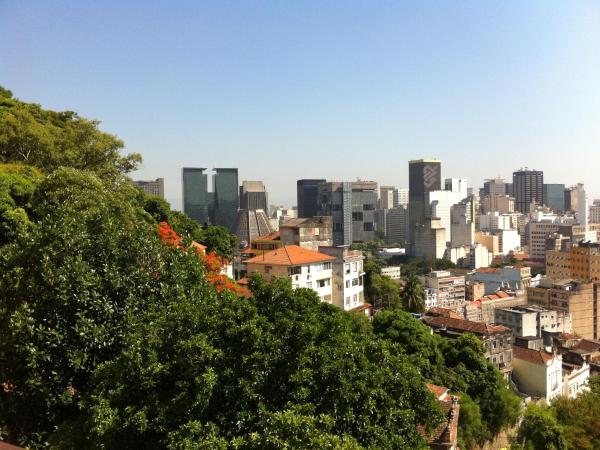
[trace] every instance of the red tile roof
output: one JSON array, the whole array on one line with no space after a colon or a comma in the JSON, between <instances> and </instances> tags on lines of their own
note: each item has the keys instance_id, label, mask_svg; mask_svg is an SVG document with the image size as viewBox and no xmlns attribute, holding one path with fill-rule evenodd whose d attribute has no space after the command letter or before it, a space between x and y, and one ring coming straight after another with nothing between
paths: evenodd
<instances>
[{"instance_id":1,"label":"red tile roof","mask_svg":"<svg viewBox=\"0 0 600 450\"><path fill-rule=\"evenodd\" d=\"M555 356L542 350L539 351L518 346L513 346L513 357L522 360L535 364L541 365L545 365L547 361L551 361Z\"/></svg>"},{"instance_id":2,"label":"red tile roof","mask_svg":"<svg viewBox=\"0 0 600 450\"><path fill-rule=\"evenodd\" d=\"M265 235L260 236L254 239L253 241L260 240L279 240L281 235L279 231L274 231Z\"/></svg>"},{"instance_id":3,"label":"red tile roof","mask_svg":"<svg viewBox=\"0 0 600 450\"><path fill-rule=\"evenodd\" d=\"M598 352L600 349L600 342L596 342L591 340L583 339L572 348L576 349L583 350L587 352Z\"/></svg>"},{"instance_id":4,"label":"red tile roof","mask_svg":"<svg viewBox=\"0 0 600 450\"><path fill-rule=\"evenodd\" d=\"M483 335L491 335L497 333L507 332L511 331L510 328L499 325L496 326L487 324L482 322L477 322L464 319L457 319L449 317L433 317L425 319L427 323L436 327L445 327L448 329L458 330L460 331Z\"/></svg>"},{"instance_id":5,"label":"red tile roof","mask_svg":"<svg viewBox=\"0 0 600 450\"><path fill-rule=\"evenodd\" d=\"M368 303L365 303L357 307L351 309L347 312L357 313L361 313L370 308L372 308L372 305Z\"/></svg>"},{"instance_id":6,"label":"red tile roof","mask_svg":"<svg viewBox=\"0 0 600 450\"><path fill-rule=\"evenodd\" d=\"M246 260L246 264L273 265L280 265L291 266L304 265L314 263L332 261L336 259L331 256L295 245L288 245L265 253Z\"/></svg>"},{"instance_id":7,"label":"red tile roof","mask_svg":"<svg viewBox=\"0 0 600 450\"><path fill-rule=\"evenodd\" d=\"M446 400L448 395L448 388L429 383L427 383L426 386L430 392L432 392L438 400Z\"/></svg>"},{"instance_id":8,"label":"red tile roof","mask_svg":"<svg viewBox=\"0 0 600 450\"><path fill-rule=\"evenodd\" d=\"M458 319L462 319L464 317L450 309L441 307L432 307L426 311L425 315L432 316L450 317Z\"/></svg>"}]
</instances>

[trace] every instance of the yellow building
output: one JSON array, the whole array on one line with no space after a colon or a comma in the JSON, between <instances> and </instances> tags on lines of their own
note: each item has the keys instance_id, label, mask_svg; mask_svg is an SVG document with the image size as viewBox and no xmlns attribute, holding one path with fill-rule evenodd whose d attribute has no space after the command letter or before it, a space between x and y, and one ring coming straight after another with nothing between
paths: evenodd
<instances>
[{"instance_id":1,"label":"yellow building","mask_svg":"<svg viewBox=\"0 0 600 450\"><path fill-rule=\"evenodd\" d=\"M563 251L551 250L546 253L546 272L548 277L554 279L564 279L569 278L585 280L600 281L600 243L586 243L582 242L577 246L572 246L571 251Z\"/></svg>"}]
</instances>

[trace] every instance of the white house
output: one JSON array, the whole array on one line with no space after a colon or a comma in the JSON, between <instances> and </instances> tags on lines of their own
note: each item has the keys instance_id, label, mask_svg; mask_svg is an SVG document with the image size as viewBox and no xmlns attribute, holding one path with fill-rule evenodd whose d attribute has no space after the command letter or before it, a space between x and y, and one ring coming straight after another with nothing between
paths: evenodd
<instances>
[{"instance_id":1,"label":"white house","mask_svg":"<svg viewBox=\"0 0 600 450\"><path fill-rule=\"evenodd\" d=\"M533 397L545 399L549 403L555 398L563 394L562 356L559 354L548 353L543 350L535 350L518 346L513 346L513 365L512 378L520 391Z\"/></svg>"},{"instance_id":2,"label":"white house","mask_svg":"<svg viewBox=\"0 0 600 450\"><path fill-rule=\"evenodd\" d=\"M319 246L319 252L336 258L332 263L333 272L332 285L333 304L347 311L365 306L364 297L364 275L363 266L364 256L362 252L357 250L351 250L346 246L333 247L329 246ZM370 309L371 305L367 305Z\"/></svg>"},{"instance_id":3,"label":"white house","mask_svg":"<svg viewBox=\"0 0 600 450\"><path fill-rule=\"evenodd\" d=\"M293 288L309 288L315 291L323 301L333 303L332 286L332 264L335 258L331 256L295 245L287 245L246 260L248 274L259 273L268 281L275 277L290 277Z\"/></svg>"}]
</instances>

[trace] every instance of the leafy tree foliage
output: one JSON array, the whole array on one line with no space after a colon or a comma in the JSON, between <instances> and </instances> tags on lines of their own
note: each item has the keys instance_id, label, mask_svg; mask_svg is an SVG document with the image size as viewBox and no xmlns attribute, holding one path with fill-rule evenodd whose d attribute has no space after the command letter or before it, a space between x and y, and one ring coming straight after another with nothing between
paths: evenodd
<instances>
[{"instance_id":1,"label":"leafy tree foliage","mask_svg":"<svg viewBox=\"0 0 600 450\"><path fill-rule=\"evenodd\" d=\"M242 448L320 448L357 448L361 446L383 448L422 447L423 439L416 429L416 424L435 425L441 417L435 401L425 388L418 372L400 352L398 346L383 339L362 339L352 317L339 309L321 302L313 291L306 289L292 290L289 280L276 281L268 286L254 278L254 299L242 302L232 297L198 296L174 299L161 313L139 317L119 357L101 366L96 373L95 388L84 404L89 415L59 431L57 439L64 433L70 440L79 429L78 448L92 443L96 446L139 448L181 448L181 441L206 440L217 447L239 442ZM167 431L171 431L171 442L166 441Z\"/></svg>"},{"instance_id":2,"label":"leafy tree foliage","mask_svg":"<svg viewBox=\"0 0 600 450\"><path fill-rule=\"evenodd\" d=\"M530 404L525 413L517 438L517 445L512 447L528 450L567 450L566 442L561 428L558 424L555 418L550 412L543 408Z\"/></svg>"},{"instance_id":3,"label":"leafy tree foliage","mask_svg":"<svg viewBox=\"0 0 600 450\"><path fill-rule=\"evenodd\" d=\"M403 306L407 311L418 313L424 313L426 306L426 292L424 287L417 276L410 274L406 278L401 293L401 298Z\"/></svg>"},{"instance_id":4,"label":"leafy tree foliage","mask_svg":"<svg viewBox=\"0 0 600 450\"><path fill-rule=\"evenodd\" d=\"M100 131L98 127L99 122L85 119L70 111L58 112L47 110L36 104L22 102L12 97L11 92L0 88L0 163L17 162L33 165L48 173L60 167L70 167L95 172L98 176L112 178L133 171L141 161L140 155L135 153L124 156L120 153L124 143L114 136Z\"/></svg>"}]
</instances>

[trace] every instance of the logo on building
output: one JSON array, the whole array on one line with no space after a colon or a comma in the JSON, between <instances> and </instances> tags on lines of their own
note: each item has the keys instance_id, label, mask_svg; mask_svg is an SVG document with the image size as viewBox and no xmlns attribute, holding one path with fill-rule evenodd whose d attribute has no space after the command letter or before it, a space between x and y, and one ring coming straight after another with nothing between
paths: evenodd
<instances>
[{"instance_id":1,"label":"logo on building","mask_svg":"<svg viewBox=\"0 0 600 450\"><path fill-rule=\"evenodd\" d=\"M423 171L424 185L426 188L430 188L434 186L437 182L438 180L438 172L436 167L431 165L425 165Z\"/></svg>"}]
</instances>

